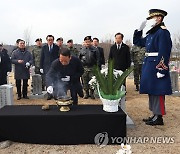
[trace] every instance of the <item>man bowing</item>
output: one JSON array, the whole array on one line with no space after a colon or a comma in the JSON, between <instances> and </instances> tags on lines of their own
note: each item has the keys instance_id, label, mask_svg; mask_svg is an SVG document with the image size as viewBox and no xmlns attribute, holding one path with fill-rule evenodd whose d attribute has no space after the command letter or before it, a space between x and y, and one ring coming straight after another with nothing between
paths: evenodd
<instances>
[{"instance_id":1,"label":"man bowing","mask_svg":"<svg viewBox=\"0 0 180 154\"><path fill-rule=\"evenodd\" d=\"M58 97L66 95L67 90L70 89L71 95L73 102L73 104L78 104L78 99L77 94L81 97L83 97L83 92L82 87L80 82L80 78L84 72L84 70L80 60L76 57L72 56L71 57L70 50L64 50L66 51L61 51L59 58L53 62L46 76L47 86L48 84L47 92L51 94L53 94L56 100Z\"/></svg>"}]
</instances>

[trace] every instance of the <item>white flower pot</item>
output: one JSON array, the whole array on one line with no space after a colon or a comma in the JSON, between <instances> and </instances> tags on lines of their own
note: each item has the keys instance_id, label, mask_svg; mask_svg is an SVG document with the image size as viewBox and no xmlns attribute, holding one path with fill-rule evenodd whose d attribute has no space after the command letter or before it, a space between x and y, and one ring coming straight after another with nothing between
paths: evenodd
<instances>
[{"instance_id":1,"label":"white flower pot","mask_svg":"<svg viewBox=\"0 0 180 154\"><path fill-rule=\"evenodd\" d=\"M102 101L103 105L103 110L107 112L117 112L118 110L119 103L121 99L122 98L120 98L116 100L110 100L102 98L101 94L100 93L99 85L97 83L97 88L100 99Z\"/></svg>"},{"instance_id":2,"label":"white flower pot","mask_svg":"<svg viewBox=\"0 0 180 154\"><path fill-rule=\"evenodd\" d=\"M118 111L118 107L120 99L114 100L109 100L105 99L100 96L100 98L103 104L103 110L107 112L117 112Z\"/></svg>"}]
</instances>

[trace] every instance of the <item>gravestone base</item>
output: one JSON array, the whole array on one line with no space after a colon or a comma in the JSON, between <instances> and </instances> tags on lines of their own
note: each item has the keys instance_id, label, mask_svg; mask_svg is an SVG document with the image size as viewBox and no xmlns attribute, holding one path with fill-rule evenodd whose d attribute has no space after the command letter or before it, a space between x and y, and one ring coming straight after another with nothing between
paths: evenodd
<instances>
[{"instance_id":1,"label":"gravestone base","mask_svg":"<svg viewBox=\"0 0 180 154\"><path fill-rule=\"evenodd\" d=\"M42 94L38 95L38 94L33 95L35 94L32 94L28 97L31 99L44 99L46 97L47 91L42 91Z\"/></svg>"},{"instance_id":2,"label":"gravestone base","mask_svg":"<svg viewBox=\"0 0 180 154\"><path fill-rule=\"evenodd\" d=\"M37 74L36 74L32 76L32 91L33 95L42 95L42 79L41 75Z\"/></svg>"},{"instance_id":3,"label":"gravestone base","mask_svg":"<svg viewBox=\"0 0 180 154\"><path fill-rule=\"evenodd\" d=\"M13 86L8 84L3 84L5 85L1 85L0 88L0 108L4 107L6 105L13 105L14 104L13 93Z\"/></svg>"},{"instance_id":4,"label":"gravestone base","mask_svg":"<svg viewBox=\"0 0 180 154\"><path fill-rule=\"evenodd\" d=\"M177 96L175 97L180 96L179 85L178 72L176 71L171 71L170 74L171 79L172 91L173 92L172 96Z\"/></svg>"},{"instance_id":5,"label":"gravestone base","mask_svg":"<svg viewBox=\"0 0 180 154\"><path fill-rule=\"evenodd\" d=\"M119 103L119 107L121 107L121 108L126 114L127 115L126 120L126 124L127 128L135 128L135 125L133 121L127 113L126 110L125 106L126 108L125 102L126 104L126 100L124 96L120 101Z\"/></svg>"},{"instance_id":6,"label":"gravestone base","mask_svg":"<svg viewBox=\"0 0 180 154\"><path fill-rule=\"evenodd\" d=\"M176 97L180 97L180 91L176 91L178 92L173 92L172 96Z\"/></svg>"}]
</instances>

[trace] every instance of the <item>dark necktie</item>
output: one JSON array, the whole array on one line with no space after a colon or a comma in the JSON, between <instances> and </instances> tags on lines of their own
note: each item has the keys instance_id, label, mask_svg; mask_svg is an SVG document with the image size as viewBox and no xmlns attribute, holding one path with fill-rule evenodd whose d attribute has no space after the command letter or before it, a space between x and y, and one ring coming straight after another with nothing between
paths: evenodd
<instances>
[{"instance_id":1,"label":"dark necktie","mask_svg":"<svg viewBox=\"0 0 180 154\"><path fill-rule=\"evenodd\" d=\"M120 45L118 43L118 50L120 50Z\"/></svg>"},{"instance_id":2,"label":"dark necktie","mask_svg":"<svg viewBox=\"0 0 180 154\"><path fill-rule=\"evenodd\" d=\"M52 52L52 45L50 45L49 48L49 52Z\"/></svg>"}]
</instances>

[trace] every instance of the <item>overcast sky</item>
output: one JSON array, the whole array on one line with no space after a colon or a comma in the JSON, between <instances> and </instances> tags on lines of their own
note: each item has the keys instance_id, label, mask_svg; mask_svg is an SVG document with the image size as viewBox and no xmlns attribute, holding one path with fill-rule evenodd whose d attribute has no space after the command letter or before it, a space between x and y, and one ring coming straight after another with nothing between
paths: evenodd
<instances>
[{"instance_id":1,"label":"overcast sky","mask_svg":"<svg viewBox=\"0 0 180 154\"><path fill-rule=\"evenodd\" d=\"M86 35L90 35L93 37L98 37L100 41L113 36L117 32L122 32L125 36L124 40L130 39L132 40L133 33L136 28L138 28L141 23L148 15L148 10L152 8L157 8L165 10L169 13L168 14L164 21L166 25L172 36L180 32L180 0L28 0L30 1L22 0L0 0L0 42L8 44L15 44L16 38L24 38L24 31L29 29L31 36L31 44L34 44L34 40L39 37L43 39L43 42L45 42L45 37L49 34L55 35L55 38L60 37L64 38L65 42L69 39L73 39L75 43L82 43L83 39Z\"/></svg>"}]
</instances>

